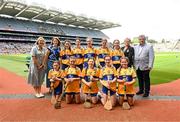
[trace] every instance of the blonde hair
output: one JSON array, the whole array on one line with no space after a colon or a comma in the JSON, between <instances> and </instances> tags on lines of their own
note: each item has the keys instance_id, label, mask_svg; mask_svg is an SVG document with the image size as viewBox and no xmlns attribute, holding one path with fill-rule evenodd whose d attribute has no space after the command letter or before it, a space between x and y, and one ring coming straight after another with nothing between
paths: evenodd
<instances>
[{"instance_id":1,"label":"blonde hair","mask_svg":"<svg viewBox=\"0 0 180 122\"><path fill-rule=\"evenodd\" d=\"M124 39L124 41L127 40L130 42L131 42L131 39L127 37L127 38Z\"/></svg>"},{"instance_id":2,"label":"blonde hair","mask_svg":"<svg viewBox=\"0 0 180 122\"><path fill-rule=\"evenodd\" d=\"M93 39L91 37L87 37L86 40L87 41L92 41L93 43Z\"/></svg>"},{"instance_id":3,"label":"blonde hair","mask_svg":"<svg viewBox=\"0 0 180 122\"><path fill-rule=\"evenodd\" d=\"M41 36L39 37L38 38L35 43L37 46L39 42L41 40L43 40L45 43L45 39Z\"/></svg>"},{"instance_id":4,"label":"blonde hair","mask_svg":"<svg viewBox=\"0 0 180 122\"><path fill-rule=\"evenodd\" d=\"M120 59L120 63L124 58L129 64L129 58L127 57L121 57Z\"/></svg>"}]
</instances>

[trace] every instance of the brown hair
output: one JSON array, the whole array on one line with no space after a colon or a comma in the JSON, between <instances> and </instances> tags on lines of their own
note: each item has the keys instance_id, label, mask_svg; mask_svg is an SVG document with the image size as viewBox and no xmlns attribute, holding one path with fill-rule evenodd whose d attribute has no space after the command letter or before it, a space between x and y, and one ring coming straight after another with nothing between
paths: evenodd
<instances>
[{"instance_id":1,"label":"brown hair","mask_svg":"<svg viewBox=\"0 0 180 122\"><path fill-rule=\"evenodd\" d=\"M79 37L76 37L76 41L77 40L81 41Z\"/></svg>"},{"instance_id":2,"label":"brown hair","mask_svg":"<svg viewBox=\"0 0 180 122\"><path fill-rule=\"evenodd\" d=\"M116 38L113 42L113 47L114 49L114 45L115 41L118 41L120 45L120 41L117 39ZM119 45L119 47L120 47L120 46Z\"/></svg>"},{"instance_id":3,"label":"brown hair","mask_svg":"<svg viewBox=\"0 0 180 122\"><path fill-rule=\"evenodd\" d=\"M57 37L53 37L51 41L51 45L53 45L53 40L56 40L54 39L58 40L58 45L59 47L61 43L59 38Z\"/></svg>"},{"instance_id":4,"label":"brown hair","mask_svg":"<svg viewBox=\"0 0 180 122\"><path fill-rule=\"evenodd\" d=\"M102 41L106 41L106 44L108 42L106 38L102 38L101 41L102 43Z\"/></svg>"},{"instance_id":5,"label":"brown hair","mask_svg":"<svg viewBox=\"0 0 180 122\"><path fill-rule=\"evenodd\" d=\"M110 57L111 61L112 59L110 55L106 55L104 58L104 61L106 57Z\"/></svg>"},{"instance_id":6,"label":"brown hair","mask_svg":"<svg viewBox=\"0 0 180 122\"><path fill-rule=\"evenodd\" d=\"M60 66L60 62L56 60L56 61L53 62L53 64L56 63Z\"/></svg>"},{"instance_id":7,"label":"brown hair","mask_svg":"<svg viewBox=\"0 0 180 122\"><path fill-rule=\"evenodd\" d=\"M69 44L69 49L71 52L71 45L70 40L65 40L64 42L64 46L67 41L70 45ZM65 51L65 46L64 49Z\"/></svg>"}]
</instances>

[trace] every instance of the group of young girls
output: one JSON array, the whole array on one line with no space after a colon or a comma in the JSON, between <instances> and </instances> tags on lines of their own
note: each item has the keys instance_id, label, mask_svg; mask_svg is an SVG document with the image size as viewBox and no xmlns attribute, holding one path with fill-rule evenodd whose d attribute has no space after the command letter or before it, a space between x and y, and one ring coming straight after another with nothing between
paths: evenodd
<instances>
[{"instance_id":1,"label":"group of young girls","mask_svg":"<svg viewBox=\"0 0 180 122\"><path fill-rule=\"evenodd\" d=\"M60 51L59 44L60 46L60 41L57 37L52 39L51 47L49 47L47 52L45 58L48 63L48 72L47 83L52 90L53 88L53 93L52 97L56 100L52 103L56 106L62 100L60 96L64 89L65 95L65 100L67 104L73 103L74 101L78 104L81 103L81 99L80 95L82 92L86 99L89 94L92 103L95 104L100 100L104 106L106 102L108 97L108 93L110 92L110 97L112 105L115 106L117 102L117 94L118 96L118 101L121 106L124 100L124 94L126 94L128 103L131 107L133 104L133 97L135 93L133 86L136 78L136 74L133 67L128 67L128 63L129 61L127 57L125 57L123 52L120 47L120 43L118 39L113 42L113 48L111 51L107 46L107 39L102 39L101 47L98 49L93 48L93 42L92 38L86 38L87 46L85 49L81 48L81 43L80 39L76 39L76 47L73 49L71 49L71 44L68 40L64 42L64 49Z\"/></svg>"}]
</instances>

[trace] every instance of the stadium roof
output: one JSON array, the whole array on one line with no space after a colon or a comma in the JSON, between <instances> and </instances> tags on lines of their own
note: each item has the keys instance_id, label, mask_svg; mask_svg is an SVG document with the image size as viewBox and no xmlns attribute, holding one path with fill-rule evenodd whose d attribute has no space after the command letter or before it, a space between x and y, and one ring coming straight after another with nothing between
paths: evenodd
<instances>
[{"instance_id":1,"label":"stadium roof","mask_svg":"<svg viewBox=\"0 0 180 122\"><path fill-rule=\"evenodd\" d=\"M114 23L96 19L85 17L87 16L80 15L76 15L70 12L63 12L59 10L55 9L47 9L42 5L37 4L27 5L24 1L18 0L0 0L0 14L11 16L17 18L24 18L32 20L38 20L46 22L60 23L68 25L71 25L79 27L83 27L93 29L99 29L99 30L111 28L115 27L119 27L121 25Z\"/></svg>"}]
</instances>

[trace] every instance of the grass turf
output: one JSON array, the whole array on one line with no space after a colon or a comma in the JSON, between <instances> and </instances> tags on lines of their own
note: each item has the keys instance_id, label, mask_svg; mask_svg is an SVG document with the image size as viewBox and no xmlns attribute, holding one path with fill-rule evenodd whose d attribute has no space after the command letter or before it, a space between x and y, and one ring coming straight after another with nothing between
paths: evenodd
<instances>
[{"instance_id":1,"label":"grass turf","mask_svg":"<svg viewBox=\"0 0 180 122\"><path fill-rule=\"evenodd\" d=\"M175 80L179 78L180 78L180 55L179 51L178 53L172 52L168 52L170 53L156 53L155 58L154 68L153 69L151 73L151 83L153 84L157 84L169 82L173 80Z\"/></svg>"},{"instance_id":2,"label":"grass turf","mask_svg":"<svg viewBox=\"0 0 180 122\"><path fill-rule=\"evenodd\" d=\"M24 71L27 70L27 66L25 65L26 63L26 57L29 55L25 54L20 54L18 55L0 55L0 67L8 70L17 74L18 75L25 77L27 77L27 72Z\"/></svg>"},{"instance_id":3,"label":"grass turf","mask_svg":"<svg viewBox=\"0 0 180 122\"><path fill-rule=\"evenodd\" d=\"M169 82L173 80L175 80L179 78L180 76L180 53L174 52L169 52L167 53L156 53L155 56L155 61L153 70L151 72L151 84L159 84ZM25 63L27 55L25 54L20 54L18 55L1 55L0 58L0 67L4 68L10 71L14 72L19 75L25 77L27 77L27 72L24 72L24 70L27 70L27 65L26 67Z\"/></svg>"}]
</instances>

